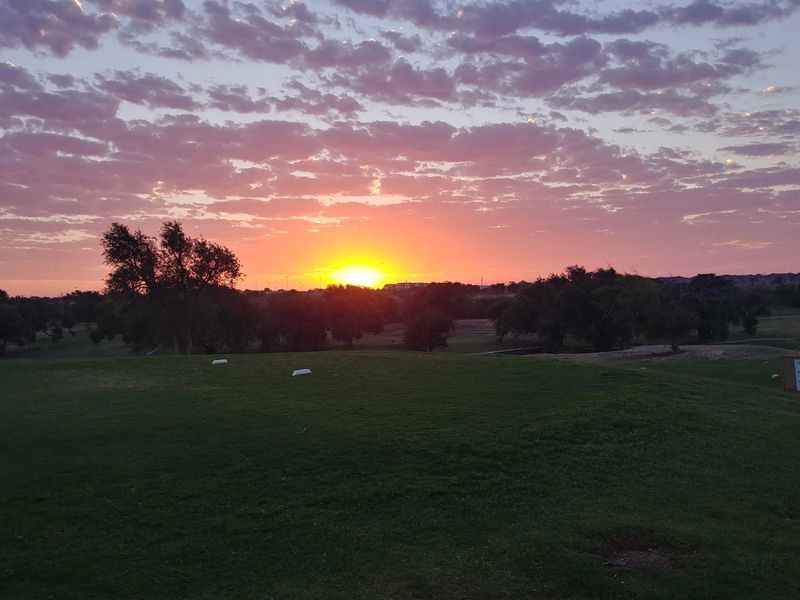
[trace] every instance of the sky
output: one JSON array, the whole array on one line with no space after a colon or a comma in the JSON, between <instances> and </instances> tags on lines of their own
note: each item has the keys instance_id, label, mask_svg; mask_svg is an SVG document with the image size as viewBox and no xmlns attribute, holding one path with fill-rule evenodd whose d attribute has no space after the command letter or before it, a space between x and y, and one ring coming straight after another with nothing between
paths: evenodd
<instances>
[{"instance_id":1,"label":"sky","mask_svg":"<svg viewBox=\"0 0 800 600\"><path fill-rule=\"evenodd\" d=\"M362 264L384 272L387 281L457 280L474 283L531 280L575 264L649 275L735 274L800 271L800 45L800 0L678 0L663 2L604 0L252 0L0 0L0 287L13 294L55 295L77 289L101 289L106 272L100 245L102 234L115 221L154 235L165 220L180 220L189 233L225 244L238 253L244 268L243 289L326 286L333 271Z\"/></svg>"}]
</instances>

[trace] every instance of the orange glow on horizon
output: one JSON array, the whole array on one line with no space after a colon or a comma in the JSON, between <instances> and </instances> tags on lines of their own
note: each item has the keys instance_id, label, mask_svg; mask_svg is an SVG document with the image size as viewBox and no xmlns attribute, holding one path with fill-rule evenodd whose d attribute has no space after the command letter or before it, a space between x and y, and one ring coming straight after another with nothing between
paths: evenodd
<instances>
[{"instance_id":1,"label":"orange glow on horizon","mask_svg":"<svg viewBox=\"0 0 800 600\"><path fill-rule=\"evenodd\" d=\"M379 287L383 283L386 278L385 274L380 270L371 266L360 264L352 264L336 269L331 273L330 278L334 283L342 285L350 285L373 288Z\"/></svg>"}]
</instances>

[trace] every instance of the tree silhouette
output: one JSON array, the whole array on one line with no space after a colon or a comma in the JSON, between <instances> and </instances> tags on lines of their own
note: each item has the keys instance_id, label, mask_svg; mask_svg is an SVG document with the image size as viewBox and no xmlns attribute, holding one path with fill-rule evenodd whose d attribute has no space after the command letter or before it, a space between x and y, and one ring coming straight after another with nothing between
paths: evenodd
<instances>
[{"instance_id":1,"label":"tree silhouette","mask_svg":"<svg viewBox=\"0 0 800 600\"><path fill-rule=\"evenodd\" d=\"M331 286L327 288L324 295L326 323L333 339L352 347L355 340L362 338L365 333L377 334L383 330L385 315L384 303L380 292L366 288L348 285L349 286Z\"/></svg>"},{"instance_id":2,"label":"tree silhouette","mask_svg":"<svg viewBox=\"0 0 800 600\"><path fill-rule=\"evenodd\" d=\"M235 254L225 247L202 239L189 237L178 222L168 222L163 225L158 241L140 232L132 232L124 225L114 223L103 238L104 257L111 270L106 282L109 295L118 298L117 317L110 322L127 330L131 315L136 315L138 322L143 316L150 324L150 337L163 337L168 330L176 352L191 353L194 349L194 339L197 311L209 290L220 287L232 287L241 276L241 266ZM153 322L159 322L161 332L152 328Z\"/></svg>"},{"instance_id":3,"label":"tree silhouette","mask_svg":"<svg viewBox=\"0 0 800 600\"><path fill-rule=\"evenodd\" d=\"M4 291L0 289L0 357L5 356L8 344L11 343L20 343L24 340L26 332L25 322L17 306L10 303L8 294Z\"/></svg>"},{"instance_id":4,"label":"tree silhouette","mask_svg":"<svg viewBox=\"0 0 800 600\"><path fill-rule=\"evenodd\" d=\"M436 307L425 307L419 312L409 317L406 322L406 328L404 336L404 344L409 349L426 351L430 352L440 347L447 347L447 339L454 326L454 320Z\"/></svg>"}]
</instances>

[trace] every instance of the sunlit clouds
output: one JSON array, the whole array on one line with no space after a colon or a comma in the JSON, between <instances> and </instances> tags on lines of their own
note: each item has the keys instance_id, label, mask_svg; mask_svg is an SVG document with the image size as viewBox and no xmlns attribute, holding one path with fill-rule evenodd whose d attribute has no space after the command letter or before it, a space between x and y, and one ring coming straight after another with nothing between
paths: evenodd
<instances>
[{"instance_id":1,"label":"sunlit clouds","mask_svg":"<svg viewBox=\"0 0 800 600\"><path fill-rule=\"evenodd\" d=\"M114 220L153 234L165 219L180 219L191 234L222 241L243 258L243 287L304 288L359 281L370 286L408 280L504 281L535 278L579 262L590 268L608 265L650 275L797 270L800 216L800 84L796 71L800 4L787 0L625 3L418 0L414 2L343 0L244 3L215 0L56 0L0 3L0 285L17 293L102 286L103 263L96 239Z\"/></svg>"}]
</instances>

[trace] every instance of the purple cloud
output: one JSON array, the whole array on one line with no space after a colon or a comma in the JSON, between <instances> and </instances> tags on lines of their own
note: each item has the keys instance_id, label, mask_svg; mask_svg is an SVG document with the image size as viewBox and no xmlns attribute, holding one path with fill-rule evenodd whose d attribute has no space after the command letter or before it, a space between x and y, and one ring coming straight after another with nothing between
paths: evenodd
<instances>
[{"instance_id":1,"label":"purple cloud","mask_svg":"<svg viewBox=\"0 0 800 600\"><path fill-rule=\"evenodd\" d=\"M186 14L186 8L182 0L87 0L103 11L153 23L157 23L167 19L181 19Z\"/></svg>"},{"instance_id":2,"label":"purple cloud","mask_svg":"<svg viewBox=\"0 0 800 600\"><path fill-rule=\"evenodd\" d=\"M358 13L379 17L385 17L388 13L389 9L393 2L392 0L334 0L335 3L350 9Z\"/></svg>"},{"instance_id":3,"label":"purple cloud","mask_svg":"<svg viewBox=\"0 0 800 600\"><path fill-rule=\"evenodd\" d=\"M491 54L512 56L527 59L533 59L548 53L548 47L540 42L538 38L531 36L508 35L499 37L482 38L460 34L454 34L448 38L448 45L456 51L467 54L487 53Z\"/></svg>"},{"instance_id":4,"label":"purple cloud","mask_svg":"<svg viewBox=\"0 0 800 600\"><path fill-rule=\"evenodd\" d=\"M74 76L67 74L48 74L47 79L57 87L64 89L65 88L72 88L76 86L78 80Z\"/></svg>"},{"instance_id":5,"label":"purple cloud","mask_svg":"<svg viewBox=\"0 0 800 600\"><path fill-rule=\"evenodd\" d=\"M652 93L630 89L621 91L603 93L590 96L560 95L549 98L548 103L557 108L576 110L592 114L597 114L605 112L636 112L647 114L654 110L661 110L674 115L687 117L694 116L711 116L717 112L717 108L702 97L685 95L671 90Z\"/></svg>"},{"instance_id":6,"label":"purple cloud","mask_svg":"<svg viewBox=\"0 0 800 600\"><path fill-rule=\"evenodd\" d=\"M625 9L604 15L591 15L558 8L563 3L556 0L496 0L485 2L456 2L448 5L449 13L438 13L429 0L333 0L338 4L358 13L375 17L407 20L421 27L474 34L482 38L495 38L513 34L523 29L532 28L563 36L572 36L590 34L626 34L639 33L649 28L664 24L734 26L750 26L788 17L798 9L797 0L766 0L759 2L722 5L706 0L697 0L685 6L672 6L656 10L643 10Z\"/></svg>"},{"instance_id":7,"label":"purple cloud","mask_svg":"<svg viewBox=\"0 0 800 600\"><path fill-rule=\"evenodd\" d=\"M558 43L537 47L537 53L524 61L505 61L499 60L478 65L471 63L462 63L455 71L454 76L459 83L498 93L513 96L535 96L548 94L557 90L565 84L575 82L592 75L606 62L606 58L602 53L602 47L597 41L587 38L576 38L565 44Z\"/></svg>"},{"instance_id":8,"label":"purple cloud","mask_svg":"<svg viewBox=\"0 0 800 600\"><path fill-rule=\"evenodd\" d=\"M97 48L100 38L118 25L113 16L106 14L89 14L83 11L78 4L71 0L4 0L0 5L0 47L24 47L32 50L45 49L58 56L65 56L77 46L89 49Z\"/></svg>"},{"instance_id":9,"label":"purple cloud","mask_svg":"<svg viewBox=\"0 0 800 600\"><path fill-rule=\"evenodd\" d=\"M318 16L311 12L307 5L303 2L291 2L287 4L278 4L270 8L270 12L276 16L283 18L289 18L294 19L300 22L312 25L319 22Z\"/></svg>"},{"instance_id":10,"label":"purple cloud","mask_svg":"<svg viewBox=\"0 0 800 600\"><path fill-rule=\"evenodd\" d=\"M418 52L422 47L422 39L418 34L410 35L405 35L400 32L390 30L388 31L382 31L381 36L390 41L390 42L397 50L408 53Z\"/></svg>"},{"instance_id":11,"label":"purple cloud","mask_svg":"<svg viewBox=\"0 0 800 600\"><path fill-rule=\"evenodd\" d=\"M430 0L333 0L338 4L358 13L381 18L390 17L407 20L421 27L441 27L442 17L437 13Z\"/></svg>"},{"instance_id":12,"label":"purple cloud","mask_svg":"<svg viewBox=\"0 0 800 600\"><path fill-rule=\"evenodd\" d=\"M289 87L299 93L297 95L271 99L277 111L296 111L307 114L323 116L336 116L351 117L364 109L362 105L352 97L347 95L338 95L327 93L323 93L317 90L309 88L298 82L291 82Z\"/></svg>"},{"instance_id":13,"label":"purple cloud","mask_svg":"<svg viewBox=\"0 0 800 600\"><path fill-rule=\"evenodd\" d=\"M180 31L169 31L169 45L163 45L157 42L143 40L138 33L131 31L120 32L119 38L126 45L144 54L150 54L164 58L187 61L208 60L214 55L206 46L202 39Z\"/></svg>"},{"instance_id":14,"label":"purple cloud","mask_svg":"<svg viewBox=\"0 0 800 600\"><path fill-rule=\"evenodd\" d=\"M0 89L0 117L23 116L30 116L48 121L50 125L63 124L77 124L81 122L109 119L116 115L120 100L95 91L66 90L55 92L36 90L21 91L8 89Z\"/></svg>"},{"instance_id":15,"label":"purple cloud","mask_svg":"<svg viewBox=\"0 0 800 600\"><path fill-rule=\"evenodd\" d=\"M247 86L241 85L232 86L224 85L212 86L208 91L209 100L209 107L219 110L242 113L268 113L271 109L271 104L269 100L264 98L258 99L253 99L250 95Z\"/></svg>"},{"instance_id":16,"label":"purple cloud","mask_svg":"<svg viewBox=\"0 0 800 600\"><path fill-rule=\"evenodd\" d=\"M211 41L237 50L243 55L252 59L278 63L284 63L304 53L305 46L293 32L265 18L255 5L239 5L243 11L239 18L234 18L229 7L214 0L205 0L204 6L208 19L204 33Z\"/></svg>"},{"instance_id":17,"label":"purple cloud","mask_svg":"<svg viewBox=\"0 0 800 600\"><path fill-rule=\"evenodd\" d=\"M800 8L800 4L793 0L775 0L760 2L723 5L707 0L697 0L683 7L674 7L663 11L664 15L674 23L679 24L699 25L710 24L721 26L752 26L768 21L782 19L788 17Z\"/></svg>"},{"instance_id":18,"label":"purple cloud","mask_svg":"<svg viewBox=\"0 0 800 600\"><path fill-rule=\"evenodd\" d=\"M742 156L755 157L762 157L780 155L786 155L794 152L796 148L794 144L777 142L771 143L754 143L724 147L719 150L732 153Z\"/></svg>"},{"instance_id":19,"label":"purple cloud","mask_svg":"<svg viewBox=\"0 0 800 600\"><path fill-rule=\"evenodd\" d=\"M60 134L42 133L17 132L4 135L0 140L9 151L18 152L28 156L39 157L57 152L80 156L102 156L106 154L108 149L105 143Z\"/></svg>"},{"instance_id":20,"label":"purple cloud","mask_svg":"<svg viewBox=\"0 0 800 600\"><path fill-rule=\"evenodd\" d=\"M8 63L0 62L0 85L13 87L22 90L37 90L41 89L41 85L36 80L28 71L21 67Z\"/></svg>"},{"instance_id":21,"label":"purple cloud","mask_svg":"<svg viewBox=\"0 0 800 600\"><path fill-rule=\"evenodd\" d=\"M756 53L745 49L729 50L717 63L697 62L691 54L685 53L672 57L668 57L668 51L662 44L634 43L624 40L619 40L607 46L609 52L622 60L622 64L617 67L604 69L599 75L599 82L621 89L638 89L649 90L682 87L700 82L718 81L740 74L759 65L760 61Z\"/></svg>"},{"instance_id":22,"label":"purple cloud","mask_svg":"<svg viewBox=\"0 0 800 600\"><path fill-rule=\"evenodd\" d=\"M367 40L356 44L348 42L343 42L336 40L324 40L315 48L306 52L304 56L304 63L314 69L331 68L349 70L387 64L392 58L391 52L381 43L375 40Z\"/></svg>"},{"instance_id":23,"label":"purple cloud","mask_svg":"<svg viewBox=\"0 0 800 600\"><path fill-rule=\"evenodd\" d=\"M735 113L726 113L717 119L700 123L697 128L704 132L716 132L723 135L732 137L749 136L787 138L793 139L800 134L800 109L775 109L762 111Z\"/></svg>"},{"instance_id":24,"label":"purple cloud","mask_svg":"<svg viewBox=\"0 0 800 600\"><path fill-rule=\"evenodd\" d=\"M163 77L148 73L144 74L127 71L115 71L111 77L107 77L100 75L96 76L98 88L119 99L156 108L169 108L190 111L200 107L199 103L179 85Z\"/></svg>"},{"instance_id":25,"label":"purple cloud","mask_svg":"<svg viewBox=\"0 0 800 600\"><path fill-rule=\"evenodd\" d=\"M579 35L591 33L616 34L627 33L637 33L648 27L656 24L659 18L656 13L646 10L638 11L629 9L597 18L555 8L556 3L551 0L515 0L508 2L494 2L469 4L460 9L456 22L461 30L471 31L482 37L497 37L513 33L521 29L531 27L545 31L562 35Z\"/></svg>"},{"instance_id":26,"label":"purple cloud","mask_svg":"<svg viewBox=\"0 0 800 600\"><path fill-rule=\"evenodd\" d=\"M443 101L448 102L457 100L456 83L444 68L423 69L415 67L403 59L399 59L387 67L379 67L363 70L354 76L346 76L335 74L329 80L331 84L350 89L370 98L393 104L416 104L420 102Z\"/></svg>"},{"instance_id":27,"label":"purple cloud","mask_svg":"<svg viewBox=\"0 0 800 600\"><path fill-rule=\"evenodd\" d=\"M208 106L219 110L243 113L267 113L272 110L281 111L295 111L310 115L323 116L339 116L350 117L363 110L363 106L353 98L349 96L323 93L318 90L310 88L298 82L291 82L288 87L299 93L294 96L275 97L271 96L263 96L259 98L252 98L246 86L215 86L209 89L208 93L210 101Z\"/></svg>"}]
</instances>

